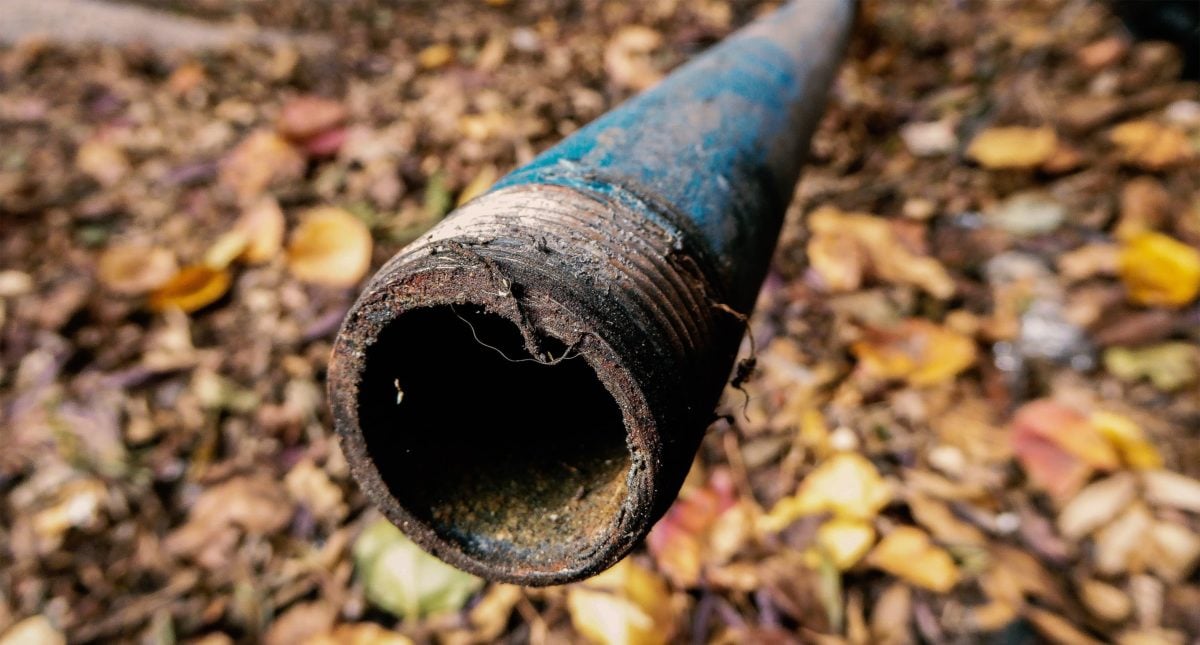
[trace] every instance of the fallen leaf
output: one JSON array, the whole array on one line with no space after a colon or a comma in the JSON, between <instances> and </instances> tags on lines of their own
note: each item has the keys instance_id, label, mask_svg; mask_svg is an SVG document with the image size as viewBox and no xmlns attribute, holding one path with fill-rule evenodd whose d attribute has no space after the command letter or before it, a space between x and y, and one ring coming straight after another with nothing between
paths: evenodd
<instances>
[{"instance_id":1,"label":"fallen leaf","mask_svg":"<svg viewBox=\"0 0 1200 645\"><path fill-rule=\"evenodd\" d=\"M956 289L954 281L944 267L935 259L908 249L902 241L895 228L888 220L863 213L845 213L831 206L822 206L809 214L807 222L812 236L808 245L811 266L821 277L830 291L856 291L864 276L870 274L886 282L917 286L936 298L945 299L953 295Z\"/></svg>"},{"instance_id":2,"label":"fallen leaf","mask_svg":"<svg viewBox=\"0 0 1200 645\"><path fill-rule=\"evenodd\" d=\"M1200 558L1200 536L1185 526L1171 522L1157 521L1150 530L1150 554L1147 560L1148 565L1162 579L1170 583L1180 583L1190 575Z\"/></svg>"},{"instance_id":3,"label":"fallen leaf","mask_svg":"<svg viewBox=\"0 0 1200 645\"><path fill-rule=\"evenodd\" d=\"M160 312L170 309L178 309L186 313L192 313L218 301L225 295L231 284L231 276L227 270L217 270L204 265L194 265L182 268L168 281L150 294L148 304L152 310Z\"/></svg>"},{"instance_id":4,"label":"fallen leaf","mask_svg":"<svg viewBox=\"0 0 1200 645\"><path fill-rule=\"evenodd\" d=\"M284 137L294 141L301 142L342 125L348 116L346 108L338 101L324 97L312 95L306 95L294 98L286 102L283 106L276 124L276 131Z\"/></svg>"},{"instance_id":5,"label":"fallen leaf","mask_svg":"<svg viewBox=\"0 0 1200 645\"><path fill-rule=\"evenodd\" d=\"M1113 234L1119 239L1125 239L1142 232L1158 229L1167 219L1171 205L1170 196L1161 182L1155 178L1142 175L1131 180L1122 187L1119 203L1120 217Z\"/></svg>"},{"instance_id":6,"label":"fallen leaf","mask_svg":"<svg viewBox=\"0 0 1200 645\"><path fill-rule=\"evenodd\" d=\"M337 617L338 609L326 600L295 604L273 621L263 637L263 645L291 645L305 642L315 636L323 635L331 630Z\"/></svg>"},{"instance_id":7,"label":"fallen leaf","mask_svg":"<svg viewBox=\"0 0 1200 645\"><path fill-rule=\"evenodd\" d=\"M218 178L221 185L234 193L241 203L246 204L256 200L271 186L298 180L304 177L307 163L300 151L288 141L274 132L267 130L258 130L251 133L232 150L221 163Z\"/></svg>"},{"instance_id":8,"label":"fallen leaf","mask_svg":"<svg viewBox=\"0 0 1200 645\"><path fill-rule=\"evenodd\" d=\"M413 641L408 637L387 629L376 623L365 622L340 625L325 634L315 636L303 641L303 645L412 645Z\"/></svg>"},{"instance_id":9,"label":"fallen leaf","mask_svg":"<svg viewBox=\"0 0 1200 645\"><path fill-rule=\"evenodd\" d=\"M871 377L884 380L902 379L914 386L928 386L951 381L957 375L974 364L976 357L975 340L922 318L905 319L890 328L870 328L864 335L864 339L851 344L851 351L859 361L859 367Z\"/></svg>"},{"instance_id":10,"label":"fallen leaf","mask_svg":"<svg viewBox=\"0 0 1200 645\"><path fill-rule=\"evenodd\" d=\"M454 58L455 53L453 48L449 45L444 43L438 43L427 47L418 52L417 57L418 64L424 69L431 70L442 67L450 63Z\"/></svg>"},{"instance_id":11,"label":"fallen leaf","mask_svg":"<svg viewBox=\"0 0 1200 645\"><path fill-rule=\"evenodd\" d=\"M424 551L385 519L377 519L365 528L353 547L355 566L362 581L367 599L377 606L399 617L416 618L441 612L458 611L483 585L483 580L452 567Z\"/></svg>"},{"instance_id":12,"label":"fallen leaf","mask_svg":"<svg viewBox=\"0 0 1200 645\"><path fill-rule=\"evenodd\" d=\"M1095 72L1112 65L1119 61L1129 49L1129 44L1125 38L1118 36L1111 36L1087 44L1080 48L1075 55L1081 66L1089 72Z\"/></svg>"},{"instance_id":13,"label":"fallen leaf","mask_svg":"<svg viewBox=\"0 0 1200 645\"><path fill-rule=\"evenodd\" d=\"M1106 276L1115 275L1118 269L1120 252L1116 245L1103 243L1095 243L1085 245L1063 254L1058 258L1057 265L1059 275L1068 282L1076 282L1099 276Z\"/></svg>"},{"instance_id":14,"label":"fallen leaf","mask_svg":"<svg viewBox=\"0 0 1200 645\"><path fill-rule=\"evenodd\" d=\"M1103 356L1105 369L1118 378L1127 381L1136 381L1145 377L1158 389L1168 392L1175 391L1196 381L1200 371L1200 348L1189 342L1171 342L1139 348L1113 347L1106 349Z\"/></svg>"},{"instance_id":15,"label":"fallen leaf","mask_svg":"<svg viewBox=\"0 0 1200 645\"><path fill-rule=\"evenodd\" d=\"M983 547L988 541L981 531L974 526L958 518L945 503L917 492L912 492L906 500L915 520L932 534L941 544Z\"/></svg>"},{"instance_id":16,"label":"fallen leaf","mask_svg":"<svg viewBox=\"0 0 1200 645\"><path fill-rule=\"evenodd\" d=\"M662 45L663 39L660 33L648 27L637 25L627 25L620 28L611 38L605 48L604 55L605 69L611 81L619 87L640 91L649 88L662 79L663 73L657 69L650 57L651 53Z\"/></svg>"},{"instance_id":17,"label":"fallen leaf","mask_svg":"<svg viewBox=\"0 0 1200 645\"><path fill-rule=\"evenodd\" d=\"M1112 446L1091 424L1087 416L1074 409L1050 399L1041 399L1027 403L1017 410L1010 427L1010 439L1015 455L1032 482L1058 499L1069 498L1087 481L1095 470L1112 470L1119 466L1119 458Z\"/></svg>"},{"instance_id":18,"label":"fallen leaf","mask_svg":"<svg viewBox=\"0 0 1200 645\"><path fill-rule=\"evenodd\" d=\"M1142 473L1142 479L1146 500L1152 504L1200 514L1200 481L1175 472L1164 470L1152 470Z\"/></svg>"},{"instance_id":19,"label":"fallen leaf","mask_svg":"<svg viewBox=\"0 0 1200 645\"><path fill-rule=\"evenodd\" d=\"M191 555L208 568L218 568L228 565L228 550L235 546L238 533L259 536L269 535L285 527L293 515L293 506L279 480L264 474L237 477L205 489L192 505L185 524L171 533L163 543L168 551L177 555Z\"/></svg>"},{"instance_id":20,"label":"fallen leaf","mask_svg":"<svg viewBox=\"0 0 1200 645\"><path fill-rule=\"evenodd\" d=\"M370 265L373 244L370 231L362 221L347 211L334 207L321 207L309 211L292 235L288 250L289 269L300 280L333 287L350 287L358 283L366 274Z\"/></svg>"},{"instance_id":21,"label":"fallen leaf","mask_svg":"<svg viewBox=\"0 0 1200 645\"><path fill-rule=\"evenodd\" d=\"M1033 168L1047 161L1056 151L1058 144L1056 133L1049 127L1032 128L1016 126L989 128L983 131L972 140L967 150L967 156L973 159L986 168L993 169L1016 168Z\"/></svg>"},{"instance_id":22,"label":"fallen leaf","mask_svg":"<svg viewBox=\"0 0 1200 645\"><path fill-rule=\"evenodd\" d=\"M1163 463L1162 457L1153 444L1149 442L1140 426L1127 417L1109 411L1099 410L1092 413L1090 422L1116 449L1124 464L1134 469L1159 469Z\"/></svg>"},{"instance_id":23,"label":"fallen leaf","mask_svg":"<svg viewBox=\"0 0 1200 645\"><path fill-rule=\"evenodd\" d=\"M495 182L498 177L498 171L495 165L491 164L484 165L470 182L465 186L459 195L456 204L460 206L485 193Z\"/></svg>"},{"instance_id":24,"label":"fallen leaf","mask_svg":"<svg viewBox=\"0 0 1200 645\"><path fill-rule=\"evenodd\" d=\"M130 165L124 151L114 143L100 139L91 139L81 145L76 155L75 163L77 168L103 186L110 187L120 182L130 172Z\"/></svg>"},{"instance_id":25,"label":"fallen leaf","mask_svg":"<svg viewBox=\"0 0 1200 645\"><path fill-rule=\"evenodd\" d=\"M800 517L828 512L837 517L866 520L873 519L892 499L891 487L880 475L872 463L858 453L837 453L813 470L802 482L796 494L779 501L761 521L760 528L763 532L779 532Z\"/></svg>"},{"instance_id":26,"label":"fallen leaf","mask_svg":"<svg viewBox=\"0 0 1200 645\"><path fill-rule=\"evenodd\" d=\"M348 509L344 501L342 490L330 479L325 470L319 467L310 459L305 459L293 467L284 478L284 484L290 495L310 512L317 520L329 522L338 522L346 516Z\"/></svg>"},{"instance_id":27,"label":"fallen leaf","mask_svg":"<svg viewBox=\"0 0 1200 645\"><path fill-rule=\"evenodd\" d=\"M55 495L51 504L33 514L31 521L32 527L39 540L39 550L46 553L52 552L60 547L67 532L72 529L94 530L100 527L104 513L103 508L107 493L106 488L101 480L88 478L71 481L64 485Z\"/></svg>"},{"instance_id":28,"label":"fallen leaf","mask_svg":"<svg viewBox=\"0 0 1200 645\"><path fill-rule=\"evenodd\" d=\"M1079 630L1064 618L1046 610L1034 607L1029 607L1024 612L1025 616L1040 634L1046 638L1048 642L1075 645L1100 645L1100 642L1088 636Z\"/></svg>"},{"instance_id":29,"label":"fallen leaf","mask_svg":"<svg viewBox=\"0 0 1200 645\"><path fill-rule=\"evenodd\" d=\"M1079 586L1079 596L1084 605L1091 613L1099 618L1108 622L1119 622L1128 617L1132 610L1132 602L1128 595L1117 587L1095 579L1084 579Z\"/></svg>"},{"instance_id":30,"label":"fallen leaf","mask_svg":"<svg viewBox=\"0 0 1200 645\"><path fill-rule=\"evenodd\" d=\"M869 521L849 518L833 518L823 523L817 530L816 539L817 547L823 551L838 570L845 571L856 565L866 554L874 543L876 535L873 527Z\"/></svg>"},{"instance_id":31,"label":"fallen leaf","mask_svg":"<svg viewBox=\"0 0 1200 645\"><path fill-rule=\"evenodd\" d=\"M220 235L217 239L205 252L203 264L212 269L218 271L226 269L239 257L243 254L248 244L248 237L241 231L233 230Z\"/></svg>"},{"instance_id":32,"label":"fallen leaf","mask_svg":"<svg viewBox=\"0 0 1200 645\"><path fill-rule=\"evenodd\" d=\"M1119 274L1128 292L1129 298L1133 303L1151 306L1182 307L1195 299L1200 290L1200 250L1160 233L1152 232L1140 232L1123 241L1119 261Z\"/></svg>"},{"instance_id":33,"label":"fallen leaf","mask_svg":"<svg viewBox=\"0 0 1200 645\"><path fill-rule=\"evenodd\" d=\"M735 505L732 477L727 470L719 469L711 474L705 486L683 491L664 517L653 528L646 539L646 544L658 567L676 587L686 588L698 585L709 548L708 539L709 533L720 516Z\"/></svg>"},{"instance_id":34,"label":"fallen leaf","mask_svg":"<svg viewBox=\"0 0 1200 645\"><path fill-rule=\"evenodd\" d=\"M957 584L960 576L958 568L949 554L943 549L933 544L927 533L915 527L907 526L897 526L886 535L869 555L868 561L871 565L914 585L940 593L946 593Z\"/></svg>"},{"instance_id":35,"label":"fallen leaf","mask_svg":"<svg viewBox=\"0 0 1200 645\"><path fill-rule=\"evenodd\" d=\"M178 272L175 256L170 250L146 245L134 244L110 246L102 253L97 262L97 276L101 284L110 291L124 295L142 295L162 286Z\"/></svg>"},{"instance_id":36,"label":"fallen leaf","mask_svg":"<svg viewBox=\"0 0 1200 645\"><path fill-rule=\"evenodd\" d=\"M894 583L885 589L880 595L872 608L870 619L871 636L878 645L903 645L914 642L911 635L912 607L912 591L906 584Z\"/></svg>"},{"instance_id":37,"label":"fallen leaf","mask_svg":"<svg viewBox=\"0 0 1200 645\"><path fill-rule=\"evenodd\" d=\"M1066 217L1066 206L1048 193L1034 190L1016 193L998 203L986 213L987 220L991 225L1018 236L1032 236L1050 233L1057 229Z\"/></svg>"},{"instance_id":38,"label":"fallen leaf","mask_svg":"<svg viewBox=\"0 0 1200 645\"><path fill-rule=\"evenodd\" d=\"M473 637L479 642L494 642L506 631L513 609L524 596L521 587L507 584L494 584L470 610L468 614L468 620L474 628Z\"/></svg>"},{"instance_id":39,"label":"fallen leaf","mask_svg":"<svg viewBox=\"0 0 1200 645\"><path fill-rule=\"evenodd\" d=\"M1119 124L1109 134L1110 140L1117 146L1124 161L1133 165L1150 170L1162 170L1186 161L1192 157L1193 152L1191 143L1185 131L1175 126L1164 125L1148 120L1137 120Z\"/></svg>"},{"instance_id":40,"label":"fallen leaf","mask_svg":"<svg viewBox=\"0 0 1200 645\"><path fill-rule=\"evenodd\" d=\"M67 641L64 635L53 626L49 619L41 615L34 615L17 623L0 635L0 645L65 645Z\"/></svg>"},{"instance_id":41,"label":"fallen leaf","mask_svg":"<svg viewBox=\"0 0 1200 645\"><path fill-rule=\"evenodd\" d=\"M285 224L284 214L274 197L265 196L243 211L233 229L246 237L246 245L239 258L250 264L259 264L269 261L279 254L283 243Z\"/></svg>"},{"instance_id":42,"label":"fallen leaf","mask_svg":"<svg viewBox=\"0 0 1200 645\"><path fill-rule=\"evenodd\" d=\"M1058 527L1061 534L1070 540L1078 540L1110 521L1133 500L1137 491L1137 481L1135 476L1130 473L1119 473L1091 484L1083 489L1063 508L1058 517Z\"/></svg>"},{"instance_id":43,"label":"fallen leaf","mask_svg":"<svg viewBox=\"0 0 1200 645\"><path fill-rule=\"evenodd\" d=\"M1145 549L1147 534L1152 526L1153 518L1144 505L1136 502L1114 521L1096 534L1095 540L1094 559L1097 570L1104 575L1115 575L1128 572L1145 561L1145 553L1138 553Z\"/></svg>"},{"instance_id":44,"label":"fallen leaf","mask_svg":"<svg viewBox=\"0 0 1200 645\"><path fill-rule=\"evenodd\" d=\"M627 558L610 569L582 584L570 586L567 592L567 606L573 627L589 641L602 645L656 645L669 642L675 631L674 614L667 585L650 571Z\"/></svg>"}]
</instances>

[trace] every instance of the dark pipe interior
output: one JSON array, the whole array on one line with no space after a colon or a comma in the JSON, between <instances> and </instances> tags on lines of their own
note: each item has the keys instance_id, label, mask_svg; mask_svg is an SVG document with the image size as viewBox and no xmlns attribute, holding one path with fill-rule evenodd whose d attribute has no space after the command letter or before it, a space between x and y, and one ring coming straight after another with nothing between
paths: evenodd
<instances>
[{"instance_id":1,"label":"dark pipe interior","mask_svg":"<svg viewBox=\"0 0 1200 645\"><path fill-rule=\"evenodd\" d=\"M630 458L621 411L585 359L577 356L550 366L531 360L516 326L506 319L461 305L407 311L384 329L369 355L359 400L360 425L372 458L392 494L409 512L470 555L510 557L525 565L553 567L555 562L598 545L606 537L624 497ZM567 350L560 344L548 348L556 358ZM404 396L398 401L397 383Z\"/></svg>"}]
</instances>

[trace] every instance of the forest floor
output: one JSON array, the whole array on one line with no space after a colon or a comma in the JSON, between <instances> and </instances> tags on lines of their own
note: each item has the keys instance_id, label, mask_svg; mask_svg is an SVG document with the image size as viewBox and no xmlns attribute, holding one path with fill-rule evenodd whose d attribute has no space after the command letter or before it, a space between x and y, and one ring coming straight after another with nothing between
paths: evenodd
<instances>
[{"instance_id":1,"label":"forest floor","mask_svg":"<svg viewBox=\"0 0 1200 645\"><path fill-rule=\"evenodd\" d=\"M1103 4L1084 0L866 2L751 325L759 368L741 392L730 389L676 506L637 552L608 573L580 584L538 590L484 583L426 557L363 502L333 436L323 385L332 336L365 277L415 236L509 171L772 6L750 0L149 1L120 7L97 2L44 23L70 0L7 1L0 59L0 644L129 640L156 643L809 642L1198 643L1200 623L1200 85L1180 81L1178 54L1165 44L1131 41ZM81 28L115 7L142 31Z\"/></svg>"}]
</instances>

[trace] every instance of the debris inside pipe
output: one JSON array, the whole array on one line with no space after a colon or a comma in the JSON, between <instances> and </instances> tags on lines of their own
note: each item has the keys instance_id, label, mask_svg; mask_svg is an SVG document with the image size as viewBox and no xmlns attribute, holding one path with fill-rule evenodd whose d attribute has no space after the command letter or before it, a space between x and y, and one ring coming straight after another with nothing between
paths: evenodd
<instances>
[{"instance_id":1,"label":"debris inside pipe","mask_svg":"<svg viewBox=\"0 0 1200 645\"><path fill-rule=\"evenodd\" d=\"M465 205L389 261L370 281L342 325L330 365L330 391L337 431L357 482L386 516L425 549L458 567L489 579L534 585L566 583L599 573L629 552L672 504L731 371L748 312L766 271L783 216L853 22L853 0L803 0L747 27L500 181L490 192Z\"/></svg>"}]
</instances>

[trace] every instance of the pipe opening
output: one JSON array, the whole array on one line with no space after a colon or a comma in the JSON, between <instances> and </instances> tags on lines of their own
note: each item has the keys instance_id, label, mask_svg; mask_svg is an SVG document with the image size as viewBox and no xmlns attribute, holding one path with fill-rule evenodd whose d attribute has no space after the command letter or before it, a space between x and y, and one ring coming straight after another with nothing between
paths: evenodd
<instances>
[{"instance_id":1,"label":"pipe opening","mask_svg":"<svg viewBox=\"0 0 1200 645\"><path fill-rule=\"evenodd\" d=\"M578 356L547 365L532 360L515 325L507 319L462 305L421 308L403 313L382 331L368 355L358 400L360 425L367 449L390 493L409 513L471 558L506 559L518 569L552 571L609 540L625 496L631 461L621 410L585 358ZM556 358L568 349L561 343L548 348Z\"/></svg>"}]
</instances>

